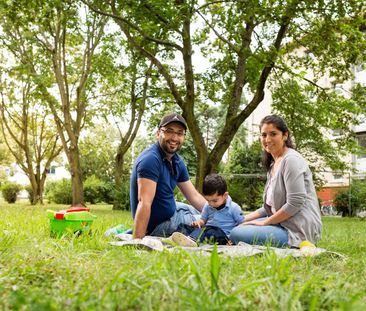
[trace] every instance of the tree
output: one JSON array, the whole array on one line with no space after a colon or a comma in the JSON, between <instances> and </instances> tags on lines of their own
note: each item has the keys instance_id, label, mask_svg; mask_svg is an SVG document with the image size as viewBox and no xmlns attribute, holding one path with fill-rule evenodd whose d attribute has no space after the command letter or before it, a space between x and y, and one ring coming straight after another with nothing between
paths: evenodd
<instances>
[{"instance_id":1,"label":"tree","mask_svg":"<svg viewBox=\"0 0 366 311\"><path fill-rule=\"evenodd\" d=\"M6 145L2 136L3 136L1 131L0 134L0 188L2 184L7 181L7 177L6 166L10 165L11 161L12 163L12 158L10 153Z\"/></svg>"},{"instance_id":2,"label":"tree","mask_svg":"<svg viewBox=\"0 0 366 311\"><path fill-rule=\"evenodd\" d=\"M266 176L264 171L260 164L261 160L261 151L262 149L259 140L249 146L245 141L246 131L241 127L233 141L228 162L225 167L224 173L227 177L229 192L234 201L246 206L249 209L255 209L262 205L262 197Z\"/></svg>"},{"instance_id":3,"label":"tree","mask_svg":"<svg viewBox=\"0 0 366 311\"><path fill-rule=\"evenodd\" d=\"M5 165L10 165L12 161L12 158L7 146L6 145L1 131L0 133L0 166ZM1 182L1 178L0 176L0 180Z\"/></svg>"},{"instance_id":4,"label":"tree","mask_svg":"<svg viewBox=\"0 0 366 311\"><path fill-rule=\"evenodd\" d=\"M31 95L34 91L34 87L28 80L24 81L10 81L6 83L1 76L0 85L0 92L1 96L0 111L1 128L5 143L18 164L27 176L30 182L32 190L31 204L43 203L43 196L44 186L48 171L53 160L59 155L62 150L58 140L58 136L55 132L55 125L44 107Z\"/></svg>"},{"instance_id":5,"label":"tree","mask_svg":"<svg viewBox=\"0 0 366 311\"><path fill-rule=\"evenodd\" d=\"M114 176L115 190L119 191L124 181L123 176L127 173L124 167L125 157L132 144L135 139L143 119L152 112L153 108L154 90L157 86L158 79L152 68L152 64L143 57L137 52L127 48L125 40L120 34L110 33L104 41L105 42L95 60L98 65L94 69L96 74L94 82L95 86L94 90L95 96L102 103L102 107L98 112L98 116L107 122L112 122L114 126L118 129L119 143L114 146L115 152ZM121 203L116 198L113 209L118 209ZM150 101L150 105L146 104Z\"/></svg>"},{"instance_id":6,"label":"tree","mask_svg":"<svg viewBox=\"0 0 366 311\"><path fill-rule=\"evenodd\" d=\"M114 1L102 4L98 1L85 0L94 11L106 16L112 17L126 37L131 47L143 55L152 62L166 83L176 104L180 107L189 127L197 154L197 176L196 185L201 188L204 175L216 171L219 164L240 126L264 98L264 89L267 81L273 71L280 75L284 73L296 75L294 65L317 68L314 72L324 73L331 66L331 75L338 77L349 76L350 61L363 57L364 37L360 30L360 26L364 20L362 1L343 1L260 1L243 0L227 1L198 1L184 0L164 1L160 0L132 1ZM215 144L212 148L207 146L197 116L197 104L205 102L225 106L225 120ZM202 54L209 69L199 73L195 67L196 56ZM319 61L311 63L303 54L295 52L301 48L311 51ZM241 101L244 93L250 98L247 103ZM337 59L336 67L333 59Z\"/></svg>"},{"instance_id":7,"label":"tree","mask_svg":"<svg viewBox=\"0 0 366 311\"><path fill-rule=\"evenodd\" d=\"M83 192L82 175L80 163L80 154L78 145L81 129L91 118L92 114L87 95L93 59L96 49L102 38L106 18L94 15L85 7L74 1L60 1L56 0L43 2L31 1L2 2L0 8L1 19L0 23L2 32L1 43L14 58L15 66L30 77L37 87L37 92L47 104L52 114L57 127L57 131L61 141L71 169L73 205L83 204Z\"/></svg>"},{"instance_id":8,"label":"tree","mask_svg":"<svg viewBox=\"0 0 366 311\"><path fill-rule=\"evenodd\" d=\"M115 163L114 159L115 153L115 146L118 141L118 134L116 128L106 123L99 123L101 124L96 124L88 129L88 133L85 133L79 144L81 159L81 165L83 180L84 181L89 177L94 176L105 182L114 183Z\"/></svg>"},{"instance_id":9,"label":"tree","mask_svg":"<svg viewBox=\"0 0 366 311\"><path fill-rule=\"evenodd\" d=\"M362 99L362 87L357 86L350 92L355 95L348 99L342 96L337 96L334 91L323 89L319 89L315 86L311 84L301 85L295 80L283 81L273 93L273 111L284 117L290 129L297 148L308 160L312 165L312 169L315 173L324 171L327 168L337 171L351 170L343 159L348 153L357 153L357 144L353 138L354 137L353 128L360 123L359 116L364 113L366 108L365 99ZM336 130L341 134L333 138L332 130Z\"/></svg>"}]
</instances>

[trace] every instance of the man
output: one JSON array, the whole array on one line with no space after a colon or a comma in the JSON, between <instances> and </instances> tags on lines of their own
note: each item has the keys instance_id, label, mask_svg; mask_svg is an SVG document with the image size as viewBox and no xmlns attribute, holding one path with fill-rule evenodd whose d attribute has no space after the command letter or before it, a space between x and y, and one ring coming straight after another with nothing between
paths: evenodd
<instances>
[{"instance_id":1,"label":"man","mask_svg":"<svg viewBox=\"0 0 366 311\"><path fill-rule=\"evenodd\" d=\"M176 113L172 113L163 117L160 123L156 134L157 138L157 142L143 151L136 160L134 164L131 177L130 194L130 202L134 223L133 238L142 238L146 235L165 236L171 235L177 228L181 224L189 224L197 218L193 215L198 215L206 202L202 195L196 190L189 178L188 171L183 159L176 153L181 149L185 136L187 128L186 122L182 116ZM174 191L176 184L185 197L195 208L186 204L175 202L174 195Z\"/></svg>"}]
</instances>

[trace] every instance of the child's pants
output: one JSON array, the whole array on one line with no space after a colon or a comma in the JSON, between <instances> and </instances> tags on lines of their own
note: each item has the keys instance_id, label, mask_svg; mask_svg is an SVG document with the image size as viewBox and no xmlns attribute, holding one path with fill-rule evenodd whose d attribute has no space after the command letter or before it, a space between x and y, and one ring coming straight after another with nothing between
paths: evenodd
<instances>
[{"instance_id":1,"label":"child's pants","mask_svg":"<svg viewBox=\"0 0 366 311\"><path fill-rule=\"evenodd\" d=\"M226 235L223 230L218 227L212 226L205 226L201 228L195 228L188 225L179 225L177 231L189 236L192 239L198 242L201 242L206 241L210 243L216 243L220 245L226 245L229 241L228 237Z\"/></svg>"}]
</instances>

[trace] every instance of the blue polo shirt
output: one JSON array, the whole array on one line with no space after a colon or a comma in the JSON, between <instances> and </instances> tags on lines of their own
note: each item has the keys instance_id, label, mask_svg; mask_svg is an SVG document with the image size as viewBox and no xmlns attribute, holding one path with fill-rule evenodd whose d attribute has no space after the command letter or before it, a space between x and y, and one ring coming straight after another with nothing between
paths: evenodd
<instances>
[{"instance_id":1,"label":"blue polo shirt","mask_svg":"<svg viewBox=\"0 0 366 311\"><path fill-rule=\"evenodd\" d=\"M224 231L228 237L232 229L236 226L240 224L244 221L244 216L243 212L240 207L237 203L233 202L229 195L226 201L225 207L219 210L210 206L206 203L202 211L201 218L206 221L206 226L213 226L218 227Z\"/></svg>"},{"instance_id":2,"label":"blue polo shirt","mask_svg":"<svg viewBox=\"0 0 366 311\"><path fill-rule=\"evenodd\" d=\"M134 164L132 171L130 183L130 204L133 218L135 218L138 202L138 193L137 178L147 178L157 183L155 196L152 203L150 219L148 224L147 231L148 234L152 232L156 226L172 217L176 210L176 203L174 197L174 190L178 182L185 182L189 180L189 175L185 164L182 158L175 153L171 160L172 164L165 158L165 155L158 142L145 149L140 155L139 155Z\"/></svg>"}]
</instances>

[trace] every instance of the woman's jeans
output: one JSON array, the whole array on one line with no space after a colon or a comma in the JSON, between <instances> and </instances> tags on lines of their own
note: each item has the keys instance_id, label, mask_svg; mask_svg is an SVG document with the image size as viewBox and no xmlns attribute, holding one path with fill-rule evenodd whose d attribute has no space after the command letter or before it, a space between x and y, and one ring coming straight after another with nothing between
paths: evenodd
<instances>
[{"instance_id":1,"label":"woman's jeans","mask_svg":"<svg viewBox=\"0 0 366 311\"><path fill-rule=\"evenodd\" d=\"M251 225L240 225L234 228L231 232L229 237L231 241L236 244L240 242L244 242L248 244L257 245L269 245L279 247L284 247L288 246L288 233L286 229L277 223L276 225L261 226Z\"/></svg>"},{"instance_id":2,"label":"woman's jeans","mask_svg":"<svg viewBox=\"0 0 366 311\"><path fill-rule=\"evenodd\" d=\"M200 212L190 205L180 202L176 202L176 211L173 216L169 220L162 223L157 226L150 234L152 236L166 237L170 236L173 232L177 231L178 225L190 225L194 221L200 218Z\"/></svg>"}]
</instances>

